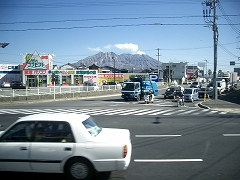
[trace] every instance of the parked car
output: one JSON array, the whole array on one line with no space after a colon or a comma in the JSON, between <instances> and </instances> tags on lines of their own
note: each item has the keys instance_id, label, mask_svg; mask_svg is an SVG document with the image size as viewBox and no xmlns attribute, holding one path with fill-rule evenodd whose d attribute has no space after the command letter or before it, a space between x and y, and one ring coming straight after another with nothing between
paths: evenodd
<instances>
[{"instance_id":1,"label":"parked car","mask_svg":"<svg viewBox=\"0 0 240 180\"><path fill-rule=\"evenodd\" d=\"M10 87L10 83L6 82L3 82L1 85L2 88L9 88Z\"/></svg>"},{"instance_id":2,"label":"parked car","mask_svg":"<svg viewBox=\"0 0 240 180\"><path fill-rule=\"evenodd\" d=\"M184 93L183 91L184 97L184 101L191 101L192 102L196 100L199 100L198 93L198 89L196 88L185 88Z\"/></svg>"},{"instance_id":3,"label":"parked car","mask_svg":"<svg viewBox=\"0 0 240 180\"><path fill-rule=\"evenodd\" d=\"M8 127L4 132L0 133L0 171L36 172L51 173L64 173L71 179L85 180L93 178L95 172L122 170L126 170L130 163L132 148L130 137L130 132L128 129L104 128L101 127L88 115L69 113L51 113L45 114L46 113L30 115L21 118Z\"/></svg>"},{"instance_id":4,"label":"parked car","mask_svg":"<svg viewBox=\"0 0 240 180\"><path fill-rule=\"evenodd\" d=\"M25 89L30 90L30 88L23 83L19 82L21 83L16 83L12 85L12 89Z\"/></svg>"},{"instance_id":5,"label":"parked car","mask_svg":"<svg viewBox=\"0 0 240 180\"><path fill-rule=\"evenodd\" d=\"M122 85L118 83L114 82L107 82L101 85L106 86L116 86L117 89L121 89L122 87Z\"/></svg>"},{"instance_id":6,"label":"parked car","mask_svg":"<svg viewBox=\"0 0 240 180\"><path fill-rule=\"evenodd\" d=\"M204 87L200 88L200 90L198 92L198 97L200 98L204 98L204 94L206 94L206 98L214 97L213 96L213 89L205 87Z\"/></svg>"},{"instance_id":7,"label":"parked car","mask_svg":"<svg viewBox=\"0 0 240 180\"><path fill-rule=\"evenodd\" d=\"M14 84L21 83L20 81L13 81L10 83L10 87L12 87Z\"/></svg>"},{"instance_id":8,"label":"parked car","mask_svg":"<svg viewBox=\"0 0 240 180\"><path fill-rule=\"evenodd\" d=\"M87 90L92 90L96 91L99 90L99 86L94 83L86 81L85 83L84 81L84 86L87 86Z\"/></svg>"},{"instance_id":9,"label":"parked car","mask_svg":"<svg viewBox=\"0 0 240 180\"><path fill-rule=\"evenodd\" d=\"M195 81L191 83L193 84L190 85L190 88L201 88L202 87L202 83L200 82Z\"/></svg>"}]
</instances>

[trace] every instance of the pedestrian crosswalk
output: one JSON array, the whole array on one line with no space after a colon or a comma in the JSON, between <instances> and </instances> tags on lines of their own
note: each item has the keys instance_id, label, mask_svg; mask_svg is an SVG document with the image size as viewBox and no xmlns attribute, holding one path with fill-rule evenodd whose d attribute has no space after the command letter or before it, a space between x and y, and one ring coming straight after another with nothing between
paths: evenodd
<instances>
[{"instance_id":1,"label":"pedestrian crosswalk","mask_svg":"<svg viewBox=\"0 0 240 180\"><path fill-rule=\"evenodd\" d=\"M116 115L124 116L131 115L138 116L145 115L154 116L161 115L165 116L178 115L183 115L187 116L192 115L203 115L222 114L226 114L229 112L217 111L218 110L205 109L195 108L197 107L189 109L190 108L177 108L165 109L161 108L157 109L151 109L147 108L141 109L0 109L0 114L28 114L49 113L75 113L79 114L100 115L107 115L105 116Z\"/></svg>"}]
</instances>

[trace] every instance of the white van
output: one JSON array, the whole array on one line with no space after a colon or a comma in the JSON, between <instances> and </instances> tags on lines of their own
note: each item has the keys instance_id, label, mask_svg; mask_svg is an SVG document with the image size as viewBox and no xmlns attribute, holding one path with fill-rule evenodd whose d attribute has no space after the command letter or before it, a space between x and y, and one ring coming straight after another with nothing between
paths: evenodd
<instances>
[{"instance_id":1,"label":"white van","mask_svg":"<svg viewBox=\"0 0 240 180\"><path fill-rule=\"evenodd\" d=\"M185 88L183 93L184 95L184 101L191 101L192 102L196 100L199 100L198 93L198 89L196 88Z\"/></svg>"}]
</instances>

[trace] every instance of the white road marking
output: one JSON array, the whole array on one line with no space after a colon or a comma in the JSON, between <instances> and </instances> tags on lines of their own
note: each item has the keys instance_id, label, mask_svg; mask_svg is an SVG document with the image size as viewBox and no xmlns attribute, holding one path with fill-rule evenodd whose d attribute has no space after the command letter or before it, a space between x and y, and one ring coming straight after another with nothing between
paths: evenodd
<instances>
[{"instance_id":1,"label":"white road marking","mask_svg":"<svg viewBox=\"0 0 240 180\"><path fill-rule=\"evenodd\" d=\"M154 162L152 163L158 162L162 163L169 162L203 162L203 159L135 159L134 162L150 162L148 163Z\"/></svg>"},{"instance_id":2,"label":"white road marking","mask_svg":"<svg viewBox=\"0 0 240 180\"><path fill-rule=\"evenodd\" d=\"M163 113L171 111L172 110L164 110L159 112L158 112L150 114L150 115L154 115L163 114Z\"/></svg>"},{"instance_id":3,"label":"white road marking","mask_svg":"<svg viewBox=\"0 0 240 180\"><path fill-rule=\"evenodd\" d=\"M181 135L135 135L135 137L139 137L143 138L148 137L146 138L151 137L181 137Z\"/></svg>"},{"instance_id":4,"label":"white road marking","mask_svg":"<svg viewBox=\"0 0 240 180\"><path fill-rule=\"evenodd\" d=\"M240 136L240 134L223 134L223 136L228 137L236 137Z\"/></svg>"}]
</instances>

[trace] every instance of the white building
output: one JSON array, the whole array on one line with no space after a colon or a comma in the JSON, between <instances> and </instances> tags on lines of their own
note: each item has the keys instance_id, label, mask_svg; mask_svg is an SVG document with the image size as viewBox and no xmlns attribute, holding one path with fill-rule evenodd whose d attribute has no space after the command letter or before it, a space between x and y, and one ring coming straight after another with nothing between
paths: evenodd
<instances>
[{"instance_id":1,"label":"white building","mask_svg":"<svg viewBox=\"0 0 240 180\"><path fill-rule=\"evenodd\" d=\"M13 81L20 81L22 80L21 73L21 66L18 64L0 64L0 84L5 83L11 83Z\"/></svg>"},{"instance_id":2,"label":"white building","mask_svg":"<svg viewBox=\"0 0 240 180\"><path fill-rule=\"evenodd\" d=\"M173 63L175 62L170 62L168 63L162 63L163 74L163 78L169 83L175 81L179 84L180 84L184 83L187 79L187 62Z\"/></svg>"}]
</instances>

